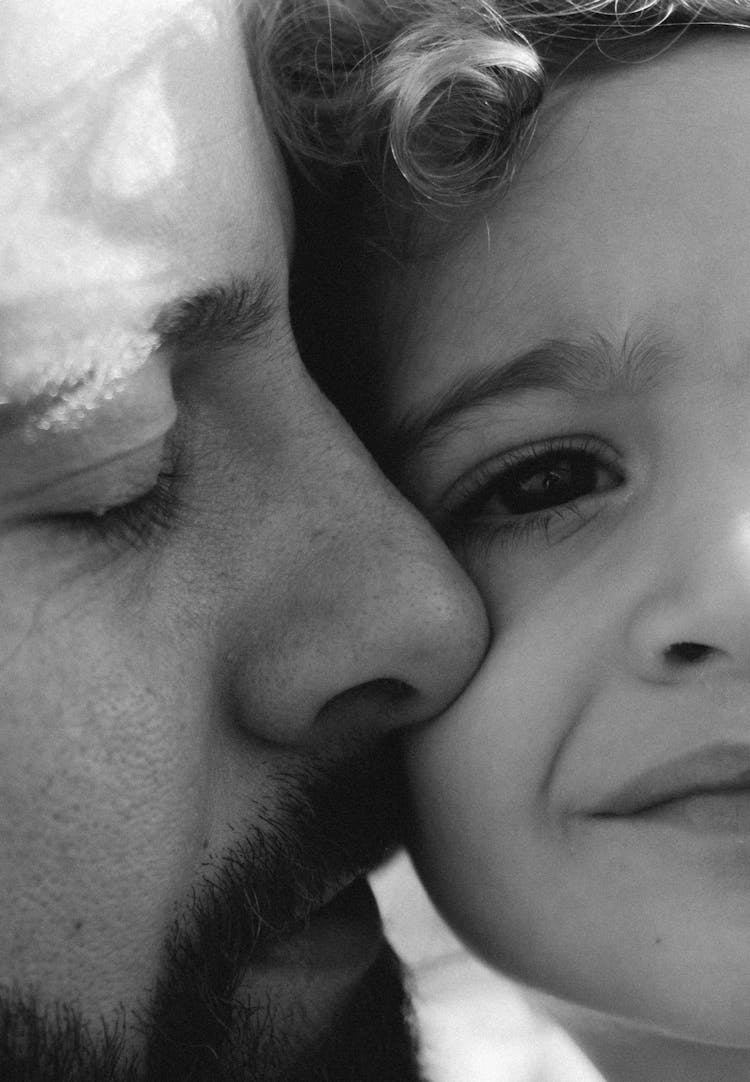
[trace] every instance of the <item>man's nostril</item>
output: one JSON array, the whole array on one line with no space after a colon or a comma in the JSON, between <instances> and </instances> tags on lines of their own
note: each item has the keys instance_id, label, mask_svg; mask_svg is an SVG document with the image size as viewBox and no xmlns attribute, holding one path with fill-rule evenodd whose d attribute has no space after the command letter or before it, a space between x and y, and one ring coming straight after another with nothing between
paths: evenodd
<instances>
[{"instance_id":1,"label":"man's nostril","mask_svg":"<svg viewBox=\"0 0 750 1082\"><path fill-rule=\"evenodd\" d=\"M392 705L399 705L414 698L418 693L414 687L405 681L393 678L381 678L361 686L360 691L371 694Z\"/></svg>"},{"instance_id":2,"label":"man's nostril","mask_svg":"<svg viewBox=\"0 0 750 1082\"><path fill-rule=\"evenodd\" d=\"M704 644L695 642L679 642L671 645L665 652L665 660L674 665L699 663L707 659L713 652L713 648Z\"/></svg>"},{"instance_id":3,"label":"man's nostril","mask_svg":"<svg viewBox=\"0 0 750 1082\"><path fill-rule=\"evenodd\" d=\"M351 721L364 719L375 720L397 719L403 712L406 705L419 696L419 692L411 684L396 678L377 678L352 687L338 694L327 702L320 715L346 717Z\"/></svg>"}]
</instances>

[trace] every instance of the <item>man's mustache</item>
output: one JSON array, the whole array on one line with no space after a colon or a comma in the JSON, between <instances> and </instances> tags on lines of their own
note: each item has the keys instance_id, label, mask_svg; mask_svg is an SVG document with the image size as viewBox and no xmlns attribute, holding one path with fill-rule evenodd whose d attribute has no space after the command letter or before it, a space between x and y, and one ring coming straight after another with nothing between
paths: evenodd
<instances>
[{"instance_id":1,"label":"man's mustache","mask_svg":"<svg viewBox=\"0 0 750 1082\"><path fill-rule=\"evenodd\" d=\"M386 858L402 838L403 828L400 770L395 750L390 744L352 762L304 761L304 765L286 767L273 778L276 792L283 794L272 812L254 812L252 824L237 843L217 859L208 859L203 881L169 935L156 991L143 1022L148 1036L146 1077L164 1081L223 1077L216 1073L225 1047L236 1042L238 1027L248 1066L263 1056L269 1040L268 1023L254 1027L248 1023L248 1012L261 1015L270 1005L262 1003L238 1003L238 990L255 963L261 964L268 949L299 931L338 892Z\"/></svg>"}]
</instances>

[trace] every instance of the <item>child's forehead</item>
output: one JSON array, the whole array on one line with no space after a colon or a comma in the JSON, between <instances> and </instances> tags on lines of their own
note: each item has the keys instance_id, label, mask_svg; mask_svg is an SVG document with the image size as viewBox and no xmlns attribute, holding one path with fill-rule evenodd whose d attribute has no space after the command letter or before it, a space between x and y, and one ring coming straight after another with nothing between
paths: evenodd
<instances>
[{"instance_id":1,"label":"child's forehead","mask_svg":"<svg viewBox=\"0 0 750 1082\"><path fill-rule=\"evenodd\" d=\"M426 365L431 380L442 365L454 369L459 357L468 365L489 363L496 357L511 357L547 339L588 340L592 334L623 343L639 327L682 342L721 322L722 312L746 309L750 267L750 228L745 211L750 155L750 40L741 32L726 35L701 33L647 64L612 64L611 68L560 81L543 106L530 149L508 190L478 216L466 234L426 265L414 265L399 284L399 340L390 347L399 369L399 387L412 382Z\"/></svg>"},{"instance_id":2,"label":"child's forehead","mask_svg":"<svg viewBox=\"0 0 750 1082\"><path fill-rule=\"evenodd\" d=\"M739 137L750 113L750 30L730 32L700 30L666 41L660 51L653 47L640 59L583 59L553 82L539 110L532 138L508 191L510 205L519 189L540 178L548 179L551 195L556 178L564 184L568 165L572 170L597 167L590 180L593 187L597 172L612 178L617 167L632 178L647 175L650 166L663 158L665 151L675 158L681 155L692 158L699 167L701 156L713 151L716 158L725 149L727 137ZM637 161L632 156L636 147L640 151ZM719 167L716 160L709 167Z\"/></svg>"},{"instance_id":3,"label":"child's forehead","mask_svg":"<svg viewBox=\"0 0 750 1082\"><path fill-rule=\"evenodd\" d=\"M701 31L647 62L613 63L593 71L578 69L573 77L559 80L542 105L530 144L509 186L481 210L468 229L426 262L453 289L467 275L475 278L480 233L487 258L483 264L494 273L506 263L511 277L521 284L524 266L533 267L562 255L563 245L576 237L593 239L595 225L603 230L602 240L616 231L625 235L650 221L683 226L687 234L697 222L684 219L689 209L731 241L737 223L728 219L729 208L745 198L750 151L750 31L725 34ZM417 259L411 275L416 282L423 277L424 264Z\"/></svg>"}]
</instances>

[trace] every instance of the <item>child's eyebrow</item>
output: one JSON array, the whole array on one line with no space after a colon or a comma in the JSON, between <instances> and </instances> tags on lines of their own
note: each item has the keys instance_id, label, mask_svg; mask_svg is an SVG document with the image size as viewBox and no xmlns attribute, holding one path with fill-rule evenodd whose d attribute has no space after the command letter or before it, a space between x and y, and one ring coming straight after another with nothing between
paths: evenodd
<instances>
[{"instance_id":1,"label":"child's eyebrow","mask_svg":"<svg viewBox=\"0 0 750 1082\"><path fill-rule=\"evenodd\" d=\"M457 419L486 404L526 392L556 390L577 397L589 397L620 391L635 394L652 387L675 357L675 352L653 334L641 335L636 339L629 333L618 350L602 335L596 335L587 341L547 339L505 361L496 361L468 374L456 378L427 403L408 411L394 427L389 443L394 462L403 461L439 444L455 428Z\"/></svg>"}]
</instances>

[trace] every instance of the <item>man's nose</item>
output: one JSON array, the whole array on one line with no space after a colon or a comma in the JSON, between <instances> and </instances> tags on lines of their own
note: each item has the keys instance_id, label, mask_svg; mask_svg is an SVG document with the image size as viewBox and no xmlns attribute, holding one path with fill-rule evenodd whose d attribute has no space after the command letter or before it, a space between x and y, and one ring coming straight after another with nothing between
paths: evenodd
<instances>
[{"instance_id":1,"label":"man's nose","mask_svg":"<svg viewBox=\"0 0 750 1082\"><path fill-rule=\"evenodd\" d=\"M629 652L642 676L660 682L670 682L722 672L750 677L750 508L739 507L735 488L724 514L718 504L686 507L672 530L662 529L660 540L652 549L649 588L640 596L627 629Z\"/></svg>"},{"instance_id":2,"label":"man's nose","mask_svg":"<svg viewBox=\"0 0 750 1082\"><path fill-rule=\"evenodd\" d=\"M251 609L245 648L234 660L235 701L241 704L242 724L258 736L281 743L302 743L325 728L351 731L375 728L383 730L428 719L438 714L457 697L482 659L488 640L487 616L475 588L426 521L388 483L341 420L325 405L329 423L324 438L288 462L285 476L287 516L267 561L273 572L263 602L264 622Z\"/></svg>"}]
</instances>

